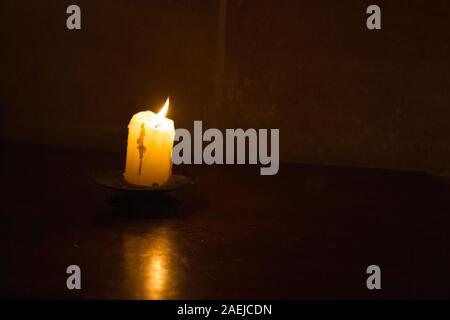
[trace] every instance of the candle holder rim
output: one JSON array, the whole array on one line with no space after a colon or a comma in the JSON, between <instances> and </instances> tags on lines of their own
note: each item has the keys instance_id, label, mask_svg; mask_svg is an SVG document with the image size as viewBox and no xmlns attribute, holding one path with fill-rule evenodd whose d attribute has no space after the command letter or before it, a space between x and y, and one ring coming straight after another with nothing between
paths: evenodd
<instances>
[{"instance_id":1,"label":"candle holder rim","mask_svg":"<svg viewBox=\"0 0 450 320\"><path fill-rule=\"evenodd\" d=\"M119 191L130 192L169 192L179 190L185 188L194 184L196 180L195 178L187 174L183 173L178 173L172 174L166 184L159 186L146 187L132 184L127 182L124 178L122 169L111 169L95 172L94 173L94 179L97 184L102 187Z\"/></svg>"}]
</instances>

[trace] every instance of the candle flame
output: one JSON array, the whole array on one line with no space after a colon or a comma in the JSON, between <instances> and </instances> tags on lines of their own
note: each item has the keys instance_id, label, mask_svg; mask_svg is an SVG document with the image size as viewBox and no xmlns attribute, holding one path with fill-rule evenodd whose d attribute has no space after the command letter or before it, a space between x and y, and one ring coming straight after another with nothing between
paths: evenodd
<instances>
[{"instance_id":1,"label":"candle flame","mask_svg":"<svg viewBox=\"0 0 450 320\"><path fill-rule=\"evenodd\" d=\"M164 105L157 115L158 118L163 118L165 117L169 107L169 97L168 97Z\"/></svg>"}]
</instances>

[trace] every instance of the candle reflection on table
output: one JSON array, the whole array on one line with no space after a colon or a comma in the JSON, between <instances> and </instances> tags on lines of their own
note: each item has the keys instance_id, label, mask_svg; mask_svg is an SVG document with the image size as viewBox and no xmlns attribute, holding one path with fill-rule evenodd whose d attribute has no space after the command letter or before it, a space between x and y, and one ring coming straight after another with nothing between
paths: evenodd
<instances>
[{"instance_id":1,"label":"candle reflection on table","mask_svg":"<svg viewBox=\"0 0 450 320\"><path fill-rule=\"evenodd\" d=\"M127 280L130 281L130 286L134 288L137 299L165 299L173 297L177 291L178 276L176 262L177 254L171 231L165 227L160 227L144 235L139 235L125 234L123 247L124 249L125 271Z\"/></svg>"}]
</instances>

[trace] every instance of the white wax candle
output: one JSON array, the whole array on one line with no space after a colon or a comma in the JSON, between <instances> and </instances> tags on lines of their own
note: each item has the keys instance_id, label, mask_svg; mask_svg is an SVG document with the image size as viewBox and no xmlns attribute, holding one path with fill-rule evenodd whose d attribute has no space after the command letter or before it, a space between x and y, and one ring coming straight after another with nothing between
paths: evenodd
<instances>
[{"instance_id":1,"label":"white wax candle","mask_svg":"<svg viewBox=\"0 0 450 320\"><path fill-rule=\"evenodd\" d=\"M128 127L128 140L126 162L124 177L127 182L133 184L146 187L165 184L171 175L172 163L172 152L175 133L174 122L165 116L169 106L169 97L164 106L158 114L148 111L139 112L132 117Z\"/></svg>"}]
</instances>

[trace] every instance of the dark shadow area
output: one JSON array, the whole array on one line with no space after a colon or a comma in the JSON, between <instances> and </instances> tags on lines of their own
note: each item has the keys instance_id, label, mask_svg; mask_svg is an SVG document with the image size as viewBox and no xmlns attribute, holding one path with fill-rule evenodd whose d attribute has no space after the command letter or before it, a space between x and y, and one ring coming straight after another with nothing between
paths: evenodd
<instances>
[{"instance_id":1,"label":"dark shadow area","mask_svg":"<svg viewBox=\"0 0 450 320\"><path fill-rule=\"evenodd\" d=\"M169 193L157 192L153 193L139 192L125 192L106 190L106 199L107 207L103 209L100 213L94 216L94 224L101 226L105 226L114 223L118 223L137 220L157 220L194 215L204 210L208 207L208 203L207 198L202 196L194 191L188 193L187 197L182 195Z\"/></svg>"},{"instance_id":2,"label":"dark shadow area","mask_svg":"<svg viewBox=\"0 0 450 320\"><path fill-rule=\"evenodd\" d=\"M168 195L162 193L154 194L150 193L146 194L126 192L128 193L115 193L114 195L110 195L107 201L108 205L117 210L112 214L117 217L149 218L154 217L161 218L181 215L183 212L179 210L182 203L179 199L174 198ZM184 212L185 215L188 212Z\"/></svg>"}]
</instances>

